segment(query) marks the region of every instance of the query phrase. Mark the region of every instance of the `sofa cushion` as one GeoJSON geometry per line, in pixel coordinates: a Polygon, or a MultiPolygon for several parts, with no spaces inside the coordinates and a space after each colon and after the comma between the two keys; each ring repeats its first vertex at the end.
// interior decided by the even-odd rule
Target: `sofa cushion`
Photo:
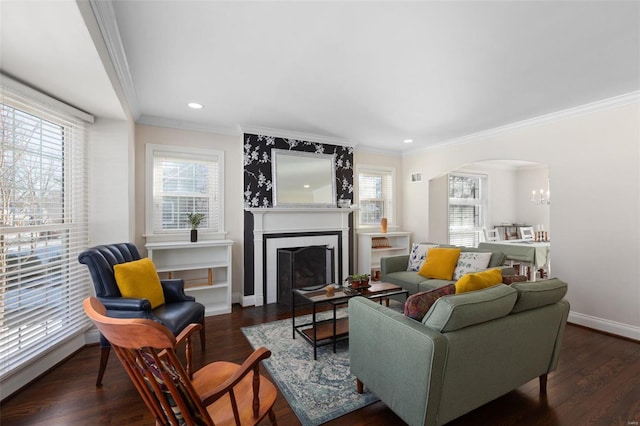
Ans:
{"type": "Polygon", "coordinates": [[[424,279],[422,276],[423,281],[417,285],[417,292],[427,291],[444,286],[450,284],[455,284],[455,281],[451,280],[435,279],[424,279]]]}
{"type": "Polygon", "coordinates": [[[426,259],[418,272],[418,274],[426,278],[434,278],[451,280],[461,249],[457,248],[449,248],[433,247],[428,250],[426,259]]]}
{"type": "Polygon", "coordinates": [[[481,323],[505,316],[511,312],[517,298],[517,291],[509,286],[498,284],[498,285],[481,290],[440,297],[425,315],[422,321],[427,327],[443,333],[453,331],[476,324],[481,323]]]}
{"type": "Polygon", "coordinates": [[[114,274],[117,285],[123,298],[144,298],[149,300],[152,309],[165,304],[164,294],[160,280],[153,262],[148,258],[114,265],[114,274]]]}
{"type": "Polygon", "coordinates": [[[455,283],[456,293],[463,293],[493,286],[502,282],[502,275],[501,270],[496,268],[480,272],[466,274],[455,283]]]}
{"type": "MultiPolygon", "coordinates": [[[[491,251],[492,255],[487,267],[491,268],[500,266],[505,263],[506,257],[503,252],[495,251],[491,251]]],[[[474,247],[461,247],[463,252],[486,252],[486,249],[481,249],[474,247]]]]}
{"type": "Polygon", "coordinates": [[[455,294],[455,284],[448,284],[448,285],[427,291],[417,293],[407,298],[404,307],[404,315],[418,321],[421,321],[425,315],[438,298],[447,295],[455,294]]]}
{"type": "Polygon", "coordinates": [[[435,247],[438,245],[426,243],[414,243],[411,250],[408,261],[407,271],[411,271],[418,272],[426,258],[426,255],[429,248],[435,247]]]}
{"type": "Polygon", "coordinates": [[[456,266],[454,270],[453,279],[458,280],[465,274],[479,271],[487,268],[492,254],[491,252],[468,252],[462,251],[459,256],[456,266]]]}
{"type": "Polygon", "coordinates": [[[537,308],[543,306],[555,303],[559,301],[566,295],[567,289],[567,284],[559,279],[555,278],[546,280],[534,282],[530,282],[514,283],[511,287],[517,291],[517,301],[511,312],[515,313],[537,308]]]}

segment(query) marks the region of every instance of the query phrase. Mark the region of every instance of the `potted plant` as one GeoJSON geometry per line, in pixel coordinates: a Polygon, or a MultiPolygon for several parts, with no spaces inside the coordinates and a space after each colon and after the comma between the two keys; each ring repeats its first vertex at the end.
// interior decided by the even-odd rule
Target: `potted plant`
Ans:
{"type": "Polygon", "coordinates": [[[344,280],[349,282],[352,288],[356,289],[357,288],[363,287],[367,287],[369,283],[369,275],[367,274],[354,274],[349,276],[344,280]]]}
{"type": "Polygon", "coordinates": [[[370,275],[368,274],[361,274],[360,277],[360,286],[363,287],[368,287],[370,278],[370,275]]]}
{"type": "Polygon", "coordinates": [[[191,242],[197,242],[198,236],[197,228],[205,217],[206,216],[202,213],[188,213],[187,215],[189,223],[191,224],[191,242]]]}

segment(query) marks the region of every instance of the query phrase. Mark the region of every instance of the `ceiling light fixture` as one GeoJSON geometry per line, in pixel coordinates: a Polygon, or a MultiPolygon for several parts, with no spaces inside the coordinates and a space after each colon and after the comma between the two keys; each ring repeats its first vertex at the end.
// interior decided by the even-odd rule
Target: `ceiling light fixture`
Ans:
{"type": "Polygon", "coordinates": [[[415,141],[412,139],[405,139],[403,142],[407,144],[412,143],[415,141]]]}
{"type": "Polygon", "coordinates": [[[304,188],[310,188],[310,185],[308,184],[303,185],[304,188]]]}
{"type": "Polygon", "coordinates": [[[195,102],[190,102],[189,104],[188,102],[188,107],[192,108],[193,109],[202,109],[203,107],[203,105],[195,102]]]}

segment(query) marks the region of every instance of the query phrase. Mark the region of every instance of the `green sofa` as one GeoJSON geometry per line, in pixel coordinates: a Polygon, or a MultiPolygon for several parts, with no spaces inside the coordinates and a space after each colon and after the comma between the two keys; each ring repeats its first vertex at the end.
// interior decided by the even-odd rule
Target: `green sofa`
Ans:
{"type": "Polygon", "coordinates": [[[541,394],[546,392],[547,374],[555,370],[570,304],[563,299],[568,285],[557,278],[533,283],[517,283],[510,286],[501,284],[481,290],[440,297],[420,322],[363,297],[352,298],[349,302],[349,344],[351,372],[356,376],[359,393],[365,387],[377,396],[409,425],[442,425],[539,377],[541,394]]]}
{"type": "MultiPolygon", "coordinates": [[[[448,280],[425,278],[412,271],[407,271],[409,255],[400,255],[396,256],[386,257],[381,258],[381,280],[401,286],[411,294],[426,291],[456,282],[456,280],[448,280]]],[[[515,270],[511,267],[503,265],[505,261],[505,255],[501,252],[493,252],[487,269],[499,267],[503,270],[502,275],[511,275],[515,274],[515,270]]],[[[488,252],[485,250],[481,250],[471,247],[460,247],[463,252],[488,252]]],[[[439,247],[453,247],[455,246],[442,245],[439,247]]],[[[423,244],[431,244],[429,243],[420,243],[423,244]]]]}

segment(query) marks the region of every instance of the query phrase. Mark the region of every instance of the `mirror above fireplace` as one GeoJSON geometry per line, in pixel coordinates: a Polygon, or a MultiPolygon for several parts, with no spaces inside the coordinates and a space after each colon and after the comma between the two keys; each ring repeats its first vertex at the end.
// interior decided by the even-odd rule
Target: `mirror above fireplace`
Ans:
{"type": "Polygon", "coordinates": [[[277,149],[272,149],[273,207],[336,207],[335,159],[335,155],[277,149]]]}

